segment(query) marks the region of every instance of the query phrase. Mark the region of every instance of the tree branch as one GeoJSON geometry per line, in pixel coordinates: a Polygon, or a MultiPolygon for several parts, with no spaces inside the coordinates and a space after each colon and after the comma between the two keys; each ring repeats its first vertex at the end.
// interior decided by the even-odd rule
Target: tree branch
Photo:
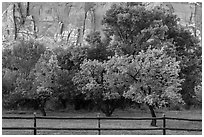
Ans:
{"type": "Polygon", "coordinates": [[[117,25],[118,32],[120,36],[121,40],[122,38],[123,43],[125,43],[125,41],[122,34],[119,26],[117,25]]]}

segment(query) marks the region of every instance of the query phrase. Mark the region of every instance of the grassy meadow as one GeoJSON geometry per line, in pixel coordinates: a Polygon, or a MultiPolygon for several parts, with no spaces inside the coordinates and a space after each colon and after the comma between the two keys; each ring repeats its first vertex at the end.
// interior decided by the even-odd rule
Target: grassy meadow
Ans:
{"type": "MultiPolygon", "coordinates": [[[[37,127],[46,127],[69,128],[67,127],[74,128],[93,128],[97,127],[97,120],[45,120],[37,119],[37,127]]],[[[137,121],[129,120],[125,121],[119,120],[101,120],[101,127],[104,128],[150,128],[150,122],[152,121],[147,120],[137,121]]],[[[170,111],[166,111],[157,111],[157,117],[161,117],[163,113],[167,116],[170,117],[187,118],[202,119],[202,110],[196,110],[170,111]]],[[[123,130],[121,131],[101,131],[101,135],[162,135],[162,130],[148,130],[144,131],[140,130],[132,131],[123,130]]],[[[48,112],[47,115],[50,116],[75,117],[96,117],[99,112],[88,112],[84,110],[79,111],[75,111],[71,110],[72,111],[56,112],[48,112]]],[[[39,135],[97,135],[99,131],[86,131],[80,130],[76,131],[64,131],[38,130],[37,133],[39,135]]],[[[120,110],[116,110],[111,117],[151,117],[149,111],[145,111],[132,109],[129,109],[124,111],[120,110]]],[[[171,120],[166,120],[166,127],[181,128],[195,128],[202,129],[202,123],[200,122],[183,121],[171,120]]],[[[33,120],[17,120],[19,119],[13,120],[5,119],[1,121],[3,127],[33,127],[33,120]]],[[[2,133],[4,135],[33,135],[33,131],[19,130],[20,131],[10,130],[3,130],[2,133]]],[[[167,130],[166,133],[168,135],[201,135],[203,132],[190,131],[192,132],[186,131],[173,131],[167,130]]],[[[7,111],[8,112],[3,112],[3,116],[33,116],[33,112],[29,111],[25,112],[7,111]]],[[[158,127],[162,127],[162,121],[158,119],[157,124],[158,127]]],[[[105,117],[102,113],[100,117],[105,117]]],[[[39,116],[42,114],[38,113],[36,114],[39,116]]]]}

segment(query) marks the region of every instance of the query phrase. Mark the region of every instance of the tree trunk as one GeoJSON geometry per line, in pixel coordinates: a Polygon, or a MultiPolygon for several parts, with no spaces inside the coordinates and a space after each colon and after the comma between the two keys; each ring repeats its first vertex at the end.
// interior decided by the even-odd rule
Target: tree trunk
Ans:
{"type": "Polygon", "coordinates": [[[93,14],[92,19],[92,26],[93,24],[92,28],[93,26],[93,32],[97,31],[96,30],[96,16],[94,8],[92,11],[92,16],[93,14]]]}
{"type": "Polygon", "coordinates": [[[46,99],[44,99],[40,101],[40,111],[41,111],[43,116],[47,116],[46,115],[45,109],[46,99]]]}
{"type": "Polygon", "coordinates": [[[27,1],[26,8],[26,16],[29,16],[30,15],[29,11],[29,7],[30,3],[28,2],[27,1]]]}
{"type": "Polygon", "coordinates": [[[40,109],[40,110],[43,116],[46,116],[46,113],[44,107],[43,107],[41,108],[40,109]]]}
{"type": "Polygon", "coordinates": [[[18,39],[17,38],[17,27],[15,15],[15,7],[16,5],[14,3],[13,12],[13,16],[14,26],[14,30],[12,31],[15,31],[11,33],[14,34],[14,40],[18,39]]]}
{"type": "Polygon", "coordinates": [[[107,100],[103,102],[101,107],[101,111],[108,117],[110,117],[114,111],[116,107],[114,103],[114,100],[107,100]]]}
{"type": "MultiPolygon", "coordinates": [[[[156,115],[154,109],[152,105],[148,105],[149,108],[152,116],[154,118],[156,118],[156,115]]],[[[152,119],[151,124],[151,126],[155,126],[156,128],[156,119],[152,119]]]]}
{"type": "Polygon", "coordinates": [[[62,102],[63,109],[66,109],[67,105],[66,104],[66,100],[65,99],[61,99],[61,104],[62,102]]]}
{"type": "Polygon", "coordinates": [[[85,12],[85,15],[83,24],[82,37],[84,36],[86,24],[87,12],[85,12]]]}
{"type": "Polygon", "coordinates": [[[65,99],[61,96],[59,96],[58,100],[60,101],[63,107],[63,109],[66,109],[67,105],[66,104],[66,99],[65,99]]]}
{"type": "Polygon", "coordinates": [[[83,37],[81,34],[81,29],[79,27],[78,30],[76,45],[79,45],[77,44],[81,43],[81,37],[83,37]]]}
{"type": "Polygon", "coordinates": [[[80,108],[80,103],[79,99],[75,99],[74,102],[74,108],[75,110],[79,110],[80,108]]]}

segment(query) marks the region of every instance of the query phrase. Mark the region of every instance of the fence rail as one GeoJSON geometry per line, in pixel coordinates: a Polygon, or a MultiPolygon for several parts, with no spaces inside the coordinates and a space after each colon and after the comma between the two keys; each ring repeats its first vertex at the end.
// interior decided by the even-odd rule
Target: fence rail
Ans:
{"type": "Polygon", "coordinates": [[[164,114],[163,117],[151,118],[153,117],[134,118],[126,117],[114,118],[100,117],[99,115],[96,117],[44,117],[36,116],[36,114],[35,112],[33,117],[7,117],[3,116],[2,119],[25,119],[32,120],[34,121],[33,125],[35,126],[31,127],[2,127],[2,130],[32,130],[34,131],[34,135],[37,135],[37,130],[98,130],[98,135],[102,134],[101,133],[101,130],[161,130],[163,131],[163,135],[166,135],[166,130],[171,130],[188,131],[197,131],[202,132],[202,129],[196,129],[178,128],[167,128],[166,125],[166,120],[176,120],[189,121],[202,122],[202,119],[190,119],[180,118],[166,117],[164,114]],[[37,127],[37,119],[48,119],[57,120],[55,119],[62,120],[97,120],[98,122],[98,127],[94,128],[60,128],[42,127],[37,127]],[[163,127],[147,128],[101,128],[101,120],[154,120],[152,119],[158,120],[162,120],[163,122],[163,127]]]}

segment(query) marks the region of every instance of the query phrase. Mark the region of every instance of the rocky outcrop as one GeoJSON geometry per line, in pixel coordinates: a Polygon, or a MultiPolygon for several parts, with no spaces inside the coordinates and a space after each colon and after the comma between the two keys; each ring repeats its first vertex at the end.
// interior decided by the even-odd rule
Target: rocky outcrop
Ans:
{"type": "Polygon", "coordinates": [[[19,3],[3,3],[4,8],[2,25],[3,41],[9,41],[18,39],[22,39],[27,40],[31,38],[42,42],[51,43],[65,44],[74,43],[81,43],[85,34],[92,30],[101,30],[101,20],[104,13],[109,8],[112,3],[89,3],[91,2],[83,3],[84,2],[78,3],[71,2],[67,3],[63,2],[48,3],[26,2],[21,2],[19,3]],[[5,10],[5,5],[7,7],[5,10]]]}
{"type": "Polygon", "coordinates": [[[3,41],[8,40],[14,40],[16,37],[16,28],[14,16],[14,6],[12,3],[3,14],[2,21],[2,25],[3,41]]]}

